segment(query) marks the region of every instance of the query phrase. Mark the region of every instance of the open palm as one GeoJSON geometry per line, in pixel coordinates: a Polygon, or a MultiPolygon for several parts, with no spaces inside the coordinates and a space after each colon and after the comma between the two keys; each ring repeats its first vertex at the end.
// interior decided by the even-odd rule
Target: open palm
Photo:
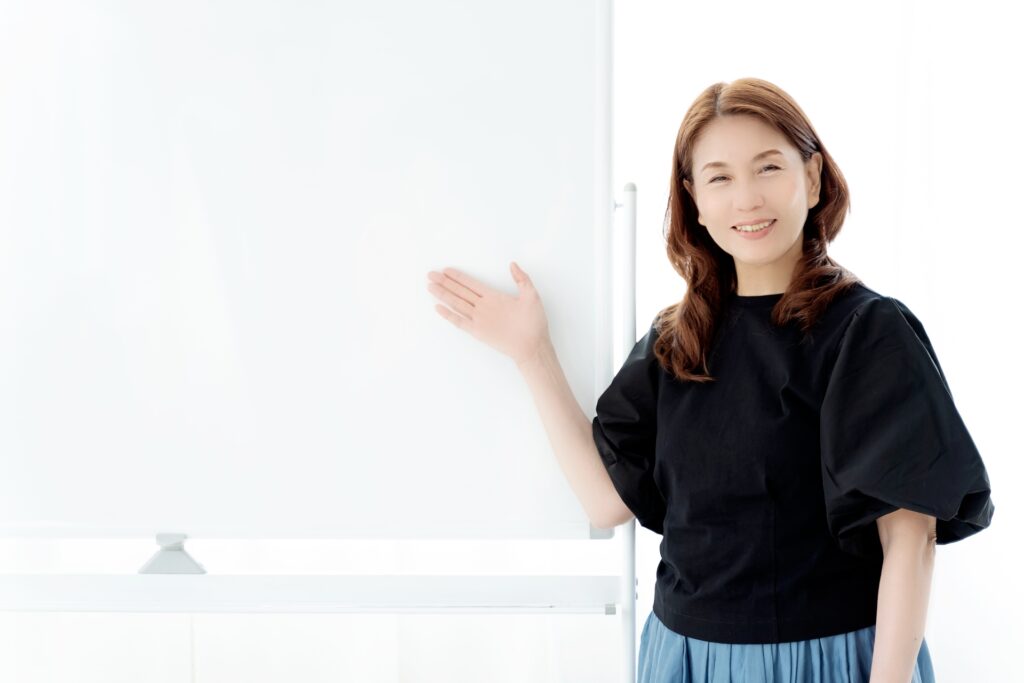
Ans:
{"type": "Polygon", "coordinates": [[[448,307],[435,303],[435,310],[451,323],[488,345],[513,359],[517,364],[534,356],[549,334],[547,319],[540,297],[528,275],[512,261],[509,268],[518,287],[518,295],[512,295],[496,290],[453,268],[445,268],[440,272],[428,271],[428,290],[448,307]]]}

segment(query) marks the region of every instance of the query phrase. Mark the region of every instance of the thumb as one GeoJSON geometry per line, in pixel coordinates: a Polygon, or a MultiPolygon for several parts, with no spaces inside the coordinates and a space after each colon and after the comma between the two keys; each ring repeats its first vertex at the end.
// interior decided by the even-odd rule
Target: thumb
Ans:
{"type": "Polygon", "coordinates": [[[514,281],[521,287],[532,287],[532,283],[528,275],[519,267],[517,263],[513,261],[510,264],[510,268],[514,281]]]}
{"type": "Polygon", "coordinates": [[[509,261],[509,268],[512,272],[512,280],[513,280],[520,284],[527,282],[529,279],[523,271],[515,261],[509,261]]]}

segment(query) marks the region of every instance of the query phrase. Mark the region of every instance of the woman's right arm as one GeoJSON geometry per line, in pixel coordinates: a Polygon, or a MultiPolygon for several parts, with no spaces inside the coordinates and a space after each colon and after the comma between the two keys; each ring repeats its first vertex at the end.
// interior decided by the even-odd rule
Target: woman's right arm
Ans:
{"type": "Polygon", "coordinates": [[[600,528],[612,528],[628,521],[634,516],[621,500],[599,455],[592,434],[592,424],[575,399],[550,340],[545,339],[535,355],[518,363],[518,367],[528,385],[558,462],[593,526],[600,528]]]}
{"type": "Polygon", "coordinates": [[[592,525],[599,528],[610,528],[626,522],[633,517],[616,490],[600,457],[592,432],[592,425],[575,399],[551,342],[542,302],[528,275],[514,263],[509,266],[519,290],[518,296],[509,295],[494,289],[452,268],[428,273],[428,290],[451,308],[435,304],[435,310],[452,324],[512,359],[528,384],[557,460],[592,525]]]}

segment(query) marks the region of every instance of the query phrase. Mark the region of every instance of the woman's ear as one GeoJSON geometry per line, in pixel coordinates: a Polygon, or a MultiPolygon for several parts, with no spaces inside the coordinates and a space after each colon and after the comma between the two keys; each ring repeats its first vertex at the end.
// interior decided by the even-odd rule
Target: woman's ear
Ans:
{"type": "Polygon", "coordinates": [[[808,209],[812,208],[819,203],[820,199],[821,171],[823,158],[820,152],[814,152],[811,157],[805,164],[807,176],[807,201],[808,209]]]}

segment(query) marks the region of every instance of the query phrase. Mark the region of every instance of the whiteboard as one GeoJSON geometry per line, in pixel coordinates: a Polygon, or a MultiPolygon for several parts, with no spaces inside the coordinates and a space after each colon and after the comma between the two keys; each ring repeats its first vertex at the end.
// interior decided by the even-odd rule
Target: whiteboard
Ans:
{"type": "Polygon", "coordinates": [[[444,2],[292,3],[281,1],[156,2],[54,1],[0,4],[1,58],[0,107],[0,536],[131,537],[172,531],[207,538],[591,537],[592,531],[554,456],[528,389],[512,362],[439,317],[425,288],[427,271],[453,267],[514,294],[508,263],[517,260],[541,292],[557,351],[578,401],[591,414],[610,355],[610,7],[591,0],[497,3],[444,2]]]}

